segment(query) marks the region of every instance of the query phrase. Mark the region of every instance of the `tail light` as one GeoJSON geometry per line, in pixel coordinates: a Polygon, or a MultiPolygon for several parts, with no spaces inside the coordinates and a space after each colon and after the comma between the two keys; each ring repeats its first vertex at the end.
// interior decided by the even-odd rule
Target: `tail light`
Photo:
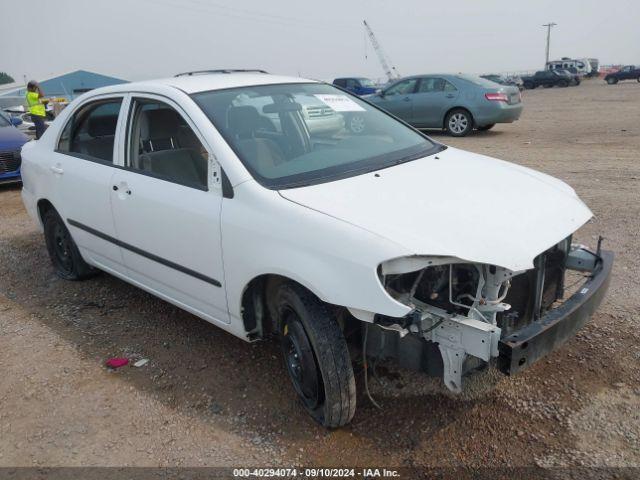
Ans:
{"type": "Polygon", "coordinates": [[[502,93],[485,93],[485,98],[490,101],[501,101],[508,102],[508,97],[506,94],[502,93]]]}

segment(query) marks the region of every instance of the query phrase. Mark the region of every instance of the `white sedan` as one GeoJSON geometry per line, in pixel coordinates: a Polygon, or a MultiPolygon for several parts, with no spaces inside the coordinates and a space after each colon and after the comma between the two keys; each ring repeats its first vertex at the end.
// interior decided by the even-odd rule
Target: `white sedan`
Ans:
{"type": "Polygon", "coordinates": [[[96,89],[79,97],[63,111],[39,141],[27,143],[22,152],[23,201],[30,215],[41,226],[54,269],[61,278],[78,281],[103,270],[186,310],[249,342],[275,335],[281,343],[286,367],[303,406],[320,423],[331,428],[349,423],[355,411],[356,393],[350,350],[378,358],[396,358],[401,365],[441,376],[449,390],[461,391],[463,374],[490,363],[510,375],[538,360],[576,332],[594,311],[606,292],[613,259],[611,252],[572,244],[572,234],[593,216],[573,190],[561,181],[526,168],[441,145],[360,98],[323,83],[256,72],[224,70],[96,89]],[[344,128],[316,135],[302,107],[319,102],[339,116],[360,115],[366,118],[365,128],[356,134],[344,128]],[[565,270],[586,272],[587,280],[574,294],[563,300],[565,270]]]}

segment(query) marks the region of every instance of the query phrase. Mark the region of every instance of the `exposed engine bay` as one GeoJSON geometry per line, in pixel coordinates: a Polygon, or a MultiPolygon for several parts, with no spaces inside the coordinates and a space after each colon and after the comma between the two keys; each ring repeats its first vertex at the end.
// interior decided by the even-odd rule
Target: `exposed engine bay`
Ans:
{"type": "MultiPolygon", "coordinates": [[[[600,245],[595,253],[580,245],[573,245],[568,237],[536,257],[533,269],[515,272],[498,266],[466,262],[450,257],[416,257],[412,262],[406,259],[382,264],[379,272],[382,283],[389,294],[398,301],[413,308],[412,313],[401,319],[376,315],[374,321],[380,328],[370,336],[371,341],[367,348],[367,354],[376,357],[395,357],[403,366],[442,376],[447,388],[455,392],[461,392],[463,374],[481,365],[485,365],[499,356],[499,342],[506,337],[517,337],[519,331],[539,320],[562,301],[565,291],[565,275],[567,270],[591,273],[595,271],[598,264],[600,245]]],[[[523,355],[519,361],[521,367],[528,359],[523,355]]]]}

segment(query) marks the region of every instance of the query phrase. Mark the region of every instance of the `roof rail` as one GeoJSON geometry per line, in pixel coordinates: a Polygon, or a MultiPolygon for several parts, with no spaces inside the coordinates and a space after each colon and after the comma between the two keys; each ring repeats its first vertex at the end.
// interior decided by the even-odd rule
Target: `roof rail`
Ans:
{"type": "Polygon", "coordinates": [[[175,77],[196,75],[217,74],[243,73],[262,73],[266,74],[269,72],[259,69],[215,69],[213,70],[206,70],[192,71],[180,73],[175,75],[175,77]]]}

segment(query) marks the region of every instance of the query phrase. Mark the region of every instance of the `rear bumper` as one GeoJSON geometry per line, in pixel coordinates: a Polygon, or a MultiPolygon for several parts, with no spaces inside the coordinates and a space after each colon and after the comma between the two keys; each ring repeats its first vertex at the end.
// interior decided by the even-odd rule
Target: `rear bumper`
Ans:
{"type": "Polygon", "coordinates": [[[508,375],[514,374],[526,368],[538,360],[559,347],[570,338],[584,325],[600,304],[605,295],[609,285],[614,256],[613,252],[602,250],[600,254],[600,261],[590,278],[584,283],[578,291],[564,302],[560,307],[551,310],[539,320],[534,322],[502,339],[499,343],[498,369],[508,375]]]}
{"type": "Polygon", "coordinates": [[[499,123],[511,123],[519,119],[523,109],[523,104],[521,103],[509,105],[510,104],[499,104],[497,101],[495,106],[487,107],[482,109],[475,113],[474,117],[476,125],[482,126],[499,123]]]}

